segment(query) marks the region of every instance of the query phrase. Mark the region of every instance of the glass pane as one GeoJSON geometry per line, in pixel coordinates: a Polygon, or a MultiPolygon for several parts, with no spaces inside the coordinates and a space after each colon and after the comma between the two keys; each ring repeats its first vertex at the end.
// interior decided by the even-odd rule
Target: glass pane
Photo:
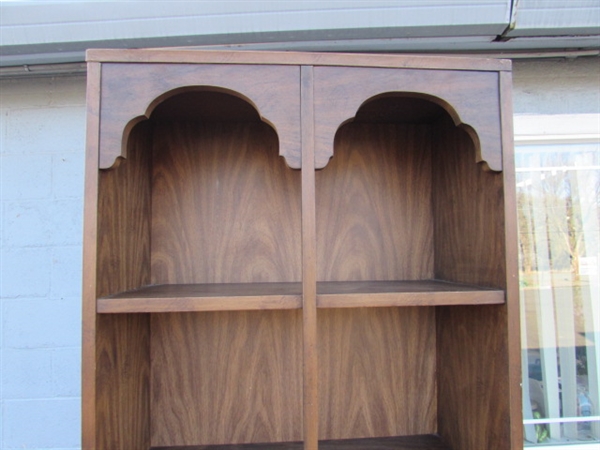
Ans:
{"type": "Polygon", "coordinates": [[[565,144],[530,144],[517,146],[516,159],[519,238],[523,364],[523,398],[525,445],[530,446],[600,441],[599,381],[600,365],[600,189],[600,143],[575,143],[565,144]]]}

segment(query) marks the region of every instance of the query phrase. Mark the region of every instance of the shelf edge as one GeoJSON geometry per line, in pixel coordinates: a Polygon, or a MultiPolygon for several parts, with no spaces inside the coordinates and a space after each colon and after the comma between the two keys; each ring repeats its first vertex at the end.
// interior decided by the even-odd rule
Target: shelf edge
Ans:
{"type": "Polygon", "coordinates": [[[97,313],[149,313],[182,312],[229,311],[272,310],[301,309],[302,305],[301,295],[258,295],[256,296],[247,296],[191,297],[170,297],[164,298],[160,297],[140,298],[102,298],[97,300],[97,313]]]}
{"type": "Polygon", "coordinates": [[[317,295],[317,308],[348,308],[371,307],[446,306],[471,305],[482,305],[501,304],[505,303],[505,293],[501,290],[483,290],[479,291],[434,292],[370,293],[356,293],[322,294],[317,295]]]}

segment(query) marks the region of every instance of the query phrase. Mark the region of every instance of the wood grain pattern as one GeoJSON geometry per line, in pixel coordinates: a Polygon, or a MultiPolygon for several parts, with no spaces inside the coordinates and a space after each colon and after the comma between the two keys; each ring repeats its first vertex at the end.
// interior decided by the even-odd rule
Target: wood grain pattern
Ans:
{"type": "Polygon", "coordinates": [[[89,61],[116,61],[90,65],[88,107],[84,305],[83,448],[91,450],[284,450],[396,449],[513,450],[521,447],[520,361],[513,155],[511,146],[510,61],[379,55],[339,55],[247,52],[92,51],[88,53],[89,61]]]}
{"type": "Polygon", "coordinates": [[[519,290],[518,269],[518,250],[516,185],[513,135],[512,78],[510,72],[500,74],[500,94],[502,110],[501,118],[503,134],[504,181],[505,229],[507,297],[508,360],[509,380],[508,388],[510,399],[510,423],[512,448],[517,450],[523,441],[523,429],[521,425],[523,420],[522,397],[522,392],[520,388],[521,376],[521,355],[519,290]]]}
{"type": "MultiPolygon", "coordinates": [[[[98,191],[98,225],[96,294],[101,297],[150,283],[150,186],[149,167],[150,155],[147,151],[147,124],[142,124],[134,132],[129,149],[130,159],[113,170],[100,172],[98,191]]],[[[96,361],[96,436],[95,449],[102,450],[147,448],[150,442],[149,427],[149,321],[146,315],[120,315],[96,318],[96,345],[94,354],[96,361]]]]}
{"type": "Polygon", "coordinates": [[[318,341],[317,322],[317,295],[316,291],[317,275],[315,176],[314,159],[314,122],[313,99],[313,67],[301,67],[301,84],[302,106],[301,115],[302,127],[302,254],[303,328],[303,430],[304,450],[318,450],[319,403],[318,394],[318,358],[317,345],[318,341]]]}
{"type": "Polygon", "coordinates": [[[436,418],[436,359],[435,312],[433,308],[368,308],[319,310],[319,364],[320,420],[319,435],[321,439],[339,439],[435,433],[437,429],[436,418]]]}
{"type": "Polygon", "coordinates": [[[396,306],[425,306],[458,305],[470,304],[475,305],[504,303],[505,299],[504,291],[500,290],[484,289],[468,285],[464,285],[434,280],[426,280],[424,281],[376,281],[354,282],[320,282],[317,287],[317,304],[319,308],[389,307],[396,306]]]}
{"type": "Polygon", "coordinates": [[[231,284],[200,284],[156,285],[142,288],[99,299],[97,309],[99,313],[119,313],[207,311],[230,311],[276,309],[298,309],[302,307],[302,291],[300,283],[233,283],[231,284]]]}
{"type": "Polygon", "coordinates": [[[395,55],[326,53],[312,52],[237,51],[232,51],[165,49],[120,50],[108,49],[89,49],[86,53],[86,61],[108,62],[155,63],[229,64],[231,65],[242,64],[312,65],[353,66],[401,68],[434,69],[492,71],[511,71],[511,61],[493,58],[452,56],[446,57],[423,55],[395,55]]]}
{"type": "MultiPolygon", "coordinates": [[[[439,433],[451,447],[467,450],[489,449],[504,450],[511,448],[508,336],[506,304],[472,308],[460,306],[437,308],[438,378],[438,415],[439,433]]],[[[472,163],[473,148],[469,136],[454,127],[450,120],[439,124],[435,157],[441,164],[434,169],[435,240],[436,244],[435,265],[436,276],[448,280],[506,289],[506,262],[505,245],[503,175],[486,171],[472,163]]]]}
{"type": "Polygon", "coordinates": [[[491,305],[474,308],[464,306],[440,307],[437,311],[438,399],[438,432],[451,448],[466,450],[507,450],[512,448],[511,441],[509,380],[506,318],[506,305],[491,305]]]}
{"type": "Polygon", "coordinates": [[[86,151],[85,174],[83,269],[82,297],[82,448],[95,450],[96,430],[96,360],[95,356],[96,338],[96,300],[97,238],[98,172],[97,165],[98,157],[100,100],[101,68],[99,63],[88,63],[86,103],[87,112],[86,129],[86,151]]]}
{"type": "Polygon", "coordinates": [[[317,229],[318,281],[413,280],[433,278],[433,236],[431,202],[431,174],[430,129],[422,125],[356,124],[350,123],[337,132],[335,156],[329,166],[316,174],[317,202],[317,229]]]}
{"type": "Polygon", "coordinates": [[[498,74],[487,72],[471,72],[379,69],[323,67],[316,67],[315,72],[315,113],[316,165],[318,169],[326,166],[334,151],[334,137],[340,125],[353,118],[362,104],[379,95],[389,93],[402,93],[410,97],[424,98],[444,107],[456,125],[464,124],[475,141],[476,152],[473,157],[478,161],[485,161],[492,170],[498,171],[502,170],[502,157],[499,98],[497,94],[498,74]]]}
{"type": "Polygon", "coordinates": [[[449,119],[438,124],[436,136],[437,140],[434,153],[435,164],[433,171],[433,193],[435,256],[435,278],[456,282],[506,289],[506,270],[504,234],[504,215],[503,174],[481,170],[483,168],[473,163],[474,148],[470,138],[467,134],[453,125],[449,119]]]}
{"type": "Polygon", "coordinates": [[[147,449],[150,445],[150,388],[149,384],[150,372],[150,332],[148,315],[140,314],[99,316],[97,324],[97,340],[95,353],[97,368],[95,379],[96,384],[97,432],[95,446],[96,450],[133,449],[147,449]]]}
{"type": "MultiPolygon", "coordinates": [[[[436,435],[420,435],[418,436],[386,437],[380,438],[335,440],[325,440],[319,441],[319,449],[322,450],[436,450],[450,450],[436,435]]],[[[289,442],[287,443],[270,443],[212,446],[196,446],[174,447],[153,447],[152,450],[302,450],[302,442],[289,442]]]]}
{"type": "Polygon", "coordinates": [[[230,443],[300,441],[302,433],[302,320],[300,311],[262,311],[260,312],[176,313],[152,315],[152,446],[179,445],[212,445],[230,443]]]}
{"type": "Polygon", "coordinates": [[[102,125],[100,137],[100,168],[110,168],[118,156],[127,157],[126,148],[129,132],[136,123],[149,117],[154,109],[160,102],[174,94],[202,89],[223,91],[241,97],[254,106],[264,121],[273,126],[279,138],[279,152],[286,160],[288,165],[293,168],[300,168],[301,155],[300,142],[300,119],[299,68],[291,66],[245,66],[219,65],[161,64],[149,65],[104,63],[103,68],[102,106],[101,117],[102,125]]]}
{"type": "Polygon", "coordinates": [[[301,278],[301,214],[300,173],[289,169],[277,155],[277,135],[264,123],[226,123],[208,124],[192,122],[176,123],[157,121],[154,132],[152,219],[152,284],[233,283],[268,282],[299,282],[301,278]]]}
{"type": "Polygon", "coordinates": [[[98,255],[97,296],[102,297],[140,287],[150,283],[150,241],[151,195],[150,172],[151,162],[149,148],[149,123],[141,123],[132,133],[132,138],[129,145],[129,159],[112,170],[100,171],[99,178],[98,213],[98,255]]]}

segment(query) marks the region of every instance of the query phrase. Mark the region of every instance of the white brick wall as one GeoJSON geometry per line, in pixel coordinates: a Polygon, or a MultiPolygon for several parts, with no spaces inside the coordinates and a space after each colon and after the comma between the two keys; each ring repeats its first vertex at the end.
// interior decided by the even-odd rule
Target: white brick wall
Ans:
{"type": "Polygon", "coordinates": [[[2,81],[0,109],[1,125],[0,185],[2,216],[1,228],[0,323],[0,449],[77,449],[80,444],[80,397],[81,309],[80,304],[84,145],[85,123],[85,78],[69,78],[2,81]]]}
{"type": "MultiPolygon", "coordinates": [[[[0,310],[0,449],[35,449],[72,450],[80,447],[80,351],[81,329],[80,305],[85,109],[85,79],[75,78],[2,81],[0,85],[0,201],[1,215],[0,310]]],[[[516,62],[514,74],[515,114],[567,114],[600,113],[598,58],[569,61],[516,62]]]]}

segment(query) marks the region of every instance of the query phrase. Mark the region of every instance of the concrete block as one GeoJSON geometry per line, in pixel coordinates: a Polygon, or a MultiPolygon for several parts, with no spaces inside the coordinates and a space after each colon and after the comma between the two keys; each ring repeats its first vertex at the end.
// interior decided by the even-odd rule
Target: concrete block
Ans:
{"type": "Polygon", "coordinates": [[[45,296],[49,293],[50,284],[52,249],[48,247],[28,248],[7,248],[5,247],[0,249],[0,266],[3,268],[0,272],[0,296],[5,298],[26,297],[40,297],[45,296]]]}
{"type": "Polygon", "coordinates": [[[41,199],[50,197],[52,189],[52,173],[50,169],[52,163],[52,159],[51,155],[44,154],[38,155],[25,155],[3,154],[0,157],[0,193],[2,201],[18,199],[41,199]]]}
{"type": "MultiPolygon", "coordinates": [[[[51,295],[56,298],[75,297],[81,298],[82,286],[82,246],[71,246],[59,247],[52,249],[51,272],[51,295]]],[[[79,305],[76,310],[81,310],[79,305]]],[[[81,234],[78,238],[81,239],[81,234]]]]}
{"type": "Polygon", "coordinates": [[[61,448],[65,449],[77,448],[80,444],[80,435],[81,431],[80,418],[81,403],[79,399],[45,399],[41,400],[6,400],[3,408],[4,432],[2,449],[35,449],[40,450],[61,448]]]}
{"type": "Polygon", "coordinates": [[[52,382],[52,349],[4,349],[2,360],[2,394],[4,400],[11,399],[54,398],[54,386],[52,382]]]}
{"type": "Polygon", "coordinates": [[[79,152],[74,152],[70,153],[58,154],[52,156],[52,195],[56,198],[72,198],[83,199],[84,185],[84,166],[85,154],[83,149],[79,152]]]}
{"type": "Polygon", "coordinates": [[[81,347],[68,348],[54,349],[52,356],[52,379],[54,387],[54,392],[57,397],[77,397],[81,395],[81,347]]]}
{"type": "Polygon", "coordinates": [[[20,154],[70,152],[81,151],[85,146],[85,108],[81,106],[71,106],[67,107],[57,107],[12,109],[8,111],[5,143],[6,153],[16,153],[20,154]]]}
{"type": "Polygon", "coordinates": [[[43,246],[59,246],[80,244],[82,239],[83,204],[79,199],[49,200],[35,200],[4,202],[2,238],[5,246],[10,247],[43,246]]]}
{"type": "Polygon", "coordinates": [[[76,297],[62,300],[36,299],[7,299],[3,300],[2,325],[3,348],[8,349],[31,349],[65,347],[77,347],[81,345],[81,299],[76,297]]]}

